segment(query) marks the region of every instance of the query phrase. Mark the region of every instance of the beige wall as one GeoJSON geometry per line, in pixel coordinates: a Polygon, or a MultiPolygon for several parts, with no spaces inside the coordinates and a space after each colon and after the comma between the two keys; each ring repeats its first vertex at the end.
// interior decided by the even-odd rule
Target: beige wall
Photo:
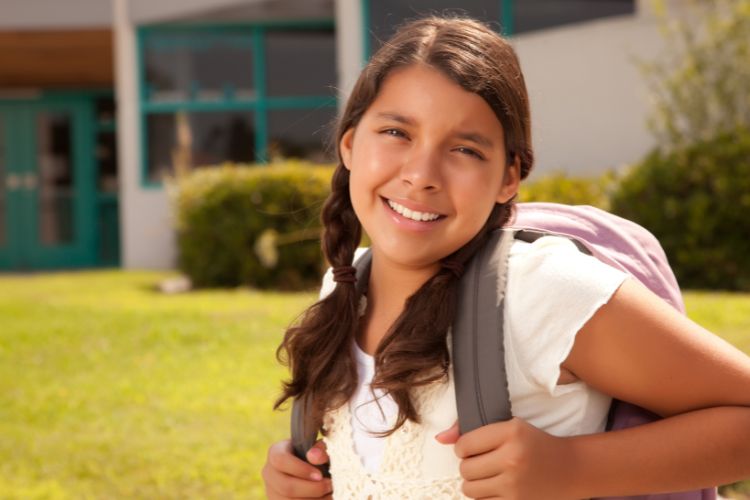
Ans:
{"type": "Polygon", "coordinates": [[[660,50],[662,43],[653,20],[650,16],[627,16],[516,36],[513,41],[521,62],[530,96],[532,112],[532,131],[536,157],[536,175],[556,170],[579,174],[592,174],[608,168],[617,168],[640,159],[655,144],[645,124],[649,110],[649,98],[643,77],[634,63],[634,59],[650,59],[660,50]]]}
{"type": "MultiPolygon", "coordinates": [[[[195,20],[207,22],[249,20],[297,19],[314,18],[318,19],[332,16],[334,0],[158,0],[129,0],[131,8],[130,14],[132,23],[141,24],[161,21],[182,20],[195,20]]],[[[359,1],[346,0],[353,4],[359,1]]]]}
{"type": "Polygon", "coordinates": [[[175,262],[175,245],[169,205],[164,189],[143,189],[140,180],[140,150],[135,33],[133,25],[129,20],[128,0],[114,0],[115,65],[116,95],[118,111],[117,121],[118,139],[118,161],[120,174],[120,222],[122,266],[126,268],[172,268],[175,262]]]}
{"type": "Polygon", "coordinates": [[[56,29],[96,27],[102,27],[111,25],[112,9],[111,0],[0,0],[0,30],[51,28],[56,29]]]}
{"type": "Polygon", "coordinates": [[[346,97],[350,92],[363,65],[363,46],[361,1],[352,1],[340,0],[336,2],[335,13],[336,35],[337,66],[339,78],[339,85],[340,107],[344,106],[346,97]]]}
{"type": "Polygon", "coordinates": [[[169,20],[176,17],[184,17],[194,13],[227,7],[239,4],[249,4],[258,3],[262,0],[146,0],[129,0],[129,14],[131,21],[137,24],[169,20]]]}

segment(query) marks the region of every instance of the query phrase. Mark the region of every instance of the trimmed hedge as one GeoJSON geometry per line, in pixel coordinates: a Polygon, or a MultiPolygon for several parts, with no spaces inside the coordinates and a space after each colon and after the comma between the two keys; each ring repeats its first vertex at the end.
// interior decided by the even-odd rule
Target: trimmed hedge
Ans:
{"type": "Polygon", "coordinates": [[[199,169],[171,183],[172,204],[176,220],[178,251],[178,266],[191,280],[195,287],[205,287],[249,285],[253,287],[297,290],[319,286],[323,263],[320,247],[319,215],[322,204],[329,192],[333,168],[299,164],[290,164],[278,166],[244,166],[227,164],[223,166],[199,169]]]}
{"type": "Polygon", "coordinates": [[[573,205],[590,205],[607,210],[609,206],[609,194],[615,183],[615,177],[612,172],[596,178],[572,177],[562,172],[549,174],[529,182],[522,182],[518,198],[518,202],[531,202],[535,201],[552,202],[573,205]]]}
{"type": "MultiPolygon", "coordinates": [[[[611,173],[592,179],[568,177],[558,172],[522,185],[518,201],[546,201],[597,206],[639,223],[654,233],[664,248],[681,286],[691,288],[750,290],[750,174],[750,131],[741,130],[670,153],[653,152],[626,174],[617,178],[611,173]]],[[[254,166],[250,168],[234,165],[200,169],[170,184],[178,236],[178,265],[197,287],[247,285],[260,288],[301,289],[318,287],[323,269],[319,238],[319,211],[329,191],[333,168],[291,163],[280,166],[254,166]]]]}
{"type": "Polygon", "coordinates": [[[613,212],[639,223],[649,229],[661,242],[682,287],[737,290],[750,291],[750,131],[742,129],[666,154],[655,150],[623,178],[612,197],[611,206],[613,212]]]}

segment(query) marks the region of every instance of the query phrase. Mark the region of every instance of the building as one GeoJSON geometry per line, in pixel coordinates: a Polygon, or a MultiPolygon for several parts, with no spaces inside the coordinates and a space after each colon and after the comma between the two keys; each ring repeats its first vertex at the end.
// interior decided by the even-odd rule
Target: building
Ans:
{"type": "Polygon", "coordinates": [[[325,145],[339,106],[369,54],[405,19],[420,13],[456,10],[490,22],[514,38],[531,96],[538,172],[559,170],[587,174],[637,160],[653,145],[645,127],[647,108],[645,86],[631,58],[647,58],[661,46],[654,21],[642,0],[161,0],[63,0],[50,9],[44,0],[3,0],[0,10],[0,270],[24,270],[106,266],[133,268],[168,268],[174,264],[175,246],[164,176],[195,165],[216,164],[224,161],[265,162],[280,155],[330,162],[331,150],[325,145]]]}

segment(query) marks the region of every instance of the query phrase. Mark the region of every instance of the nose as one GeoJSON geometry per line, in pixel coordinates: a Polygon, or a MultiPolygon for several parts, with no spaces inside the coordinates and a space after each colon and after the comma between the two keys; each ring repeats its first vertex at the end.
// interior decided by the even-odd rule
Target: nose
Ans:
{"type": "Polygon", "coordinates": [[[418,149],[413,149],[403,163],[400,174],[401,180],[415,190],[420,190],[435,191],[440,189],[441,185],[441,172],[440,163],[441,159],[438,151],[426,147],[418,149]]]}

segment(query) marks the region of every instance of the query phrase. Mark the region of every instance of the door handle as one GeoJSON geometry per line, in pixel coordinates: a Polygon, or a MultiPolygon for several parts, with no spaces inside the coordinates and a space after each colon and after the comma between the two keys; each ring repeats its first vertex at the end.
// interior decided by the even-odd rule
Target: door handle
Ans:
{"type": "Polygon", "coordinates": [[[20,175],[12,174],[6,175],[6,180],[5,184],[8,191],[12,191],[18,189],[22,186],[23,181],[20,175]]]}
{"type": "Polygon", "coordinates": [[[35,174],[31,173],[27,173],[23,181],[27,190],[32,190],[36,189],[38,182],[37,177],[35,174]]]}
{"type": "Polygon", "coordinates": [[[25,174],[27,175],[13,174],[6,175],[5,184],[8,191],[12,191],[26,187],[27,190],[32,190],[36,188],[38,184],[38,180],[36,175],[32,173],[25,174]]]}

